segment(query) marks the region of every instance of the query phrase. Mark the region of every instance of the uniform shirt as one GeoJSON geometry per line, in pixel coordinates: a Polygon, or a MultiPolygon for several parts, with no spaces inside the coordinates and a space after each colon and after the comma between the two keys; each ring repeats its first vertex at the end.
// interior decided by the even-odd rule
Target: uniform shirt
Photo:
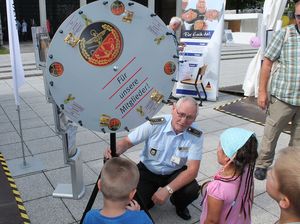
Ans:
{"type": "Polygon", "coordinates": [[[272,61],[279,60],[279,70],[272,75],[271,85],[271,89],[270,93],[277,98],[289,104],[296,106],[300,106],[300,65],[299,61],[300,57],[300,35],[296,29],[294,25],[288,26],[289,31],[288,40],[284,41],[286,30],[282,29],[274,34],[273,38],[266,50],[265,57],[270,59],[272,61]]]}
{"type": "Polygon", "coordinates": [[[133,145],[135,145],[145,141],[144,148],[141,153],[141,160],[148,169],[153,173],[163,175],[167,175],[181,168],[185,165],[188,160],[201,160],[202,156],[203,134],[199,137],[185,131],[176,135],[176,134],[172,127],[171,122],[172,118],[171,115],[162,116],[165,118],[165,123],[161,124],[155,124],[151,125],[149,121],[141,125],[128,135],[128,137],[133,145]]]}

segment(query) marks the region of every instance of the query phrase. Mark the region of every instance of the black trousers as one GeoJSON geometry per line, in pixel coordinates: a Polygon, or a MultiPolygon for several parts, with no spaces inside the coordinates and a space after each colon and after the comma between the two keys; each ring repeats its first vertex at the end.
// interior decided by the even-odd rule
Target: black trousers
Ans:
{"type": "MultiPolygon", "coordinates": [[[[138,167],[140,174],[140,178],[137,189],[137,193],[135,199],[140,203],[141,207],[148,210],[154,206],[154,204],[151,199],[153,195],[159,187],[164,187],[173,180],[183,171],[188,168],[186,166],[174,172],[169,175],[158,175],[153,173],[147,169],[145,165],[141,162],[139,162],[138,167]]],[[[173,201],[176,208],[181,210],[185,208],[196,199],[198,199],[200,186],[198,184],[196,180],[194,180],[188,184],[175,192],[171,196],[173,201]]]]}

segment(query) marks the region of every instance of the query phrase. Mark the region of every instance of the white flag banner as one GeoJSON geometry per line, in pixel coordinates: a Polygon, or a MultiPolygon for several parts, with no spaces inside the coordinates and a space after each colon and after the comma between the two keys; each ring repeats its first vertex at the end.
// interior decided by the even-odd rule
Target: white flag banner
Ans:
{"type": "Polygon", "coordinates": [[[9,46],[11,63],[14,88],[14,92],[15,100],[16,105],[20,105],[19,103],[19,99],[18,90],[25,82],[24,71],[21,59],[19,40],[18,34],[16,26],[16,19],[13,0],[6,0],[7,16],[8,29],[9,39],[9,46]]]}

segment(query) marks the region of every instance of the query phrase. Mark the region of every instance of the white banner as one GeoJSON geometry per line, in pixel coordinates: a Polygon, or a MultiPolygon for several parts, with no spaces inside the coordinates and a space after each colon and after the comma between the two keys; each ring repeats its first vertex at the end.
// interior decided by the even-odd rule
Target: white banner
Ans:
{"type": "Polygon", "coordinates": [[[16,26],[16,19],[13,0],[6,0],[7,16],[8,29],[9,39],[9,46],[11,63],[13,80],[14,90],[15,101],[16,105],[20,105],[19,100],[18,90],[25,82],[24,71],[21,59],[19,42],[18,33],[16,26]]]}
{"type": "Polygon", "coordinates": [[[262,26],[260,27],[261,31],[261,46],[256,54],[250,63],[247,70],[243,85],[244,95],[247,96],[253,96],[257,97],[258,93],[260,74],[260,70],[263,57],[266,46],[267,31],[274,30],[276,25],[276,21],[277,21],[281,18],[284,11],[287,0],[266,0],[264,4],[262,26]]]}
{"type": "MultiPolygon", "coordinates": [[[[178,79],[178,83],[177,81],[174,96],[190,95],[197,98],[197,93],[194,86],[182,84],[180,81],[187,79],[195,79],[197,75],[199,68],[205,64],[208,65],[202,80],[204,88],[206,92],[208,100],[216,101],[218,94],[220,58],[221,45],[224,23],[224,0],[192,0],[188,1],[182,0],[182,9],[183,11],[181,16],[183,23],[180,42],[185,44],[184,50],[180,54],[180,61],[178,79]]],[[[200,94],[204,99],[204,92],[201,86],[199,85],[200,94]]]]}

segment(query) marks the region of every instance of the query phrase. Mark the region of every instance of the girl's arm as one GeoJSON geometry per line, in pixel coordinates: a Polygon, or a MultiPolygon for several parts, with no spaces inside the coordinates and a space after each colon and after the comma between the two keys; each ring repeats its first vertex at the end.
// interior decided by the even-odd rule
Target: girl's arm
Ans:
{"type": "Polygon", "coordinates": [[[219,223],[220,221],[221,214],[223,206],[224,201],[222,200],[218,200],[213,197],[212,197],[208,195],[207,198],[207,214],[206,219],[204,223],[205,224],[210,224],[219,223]]]}

